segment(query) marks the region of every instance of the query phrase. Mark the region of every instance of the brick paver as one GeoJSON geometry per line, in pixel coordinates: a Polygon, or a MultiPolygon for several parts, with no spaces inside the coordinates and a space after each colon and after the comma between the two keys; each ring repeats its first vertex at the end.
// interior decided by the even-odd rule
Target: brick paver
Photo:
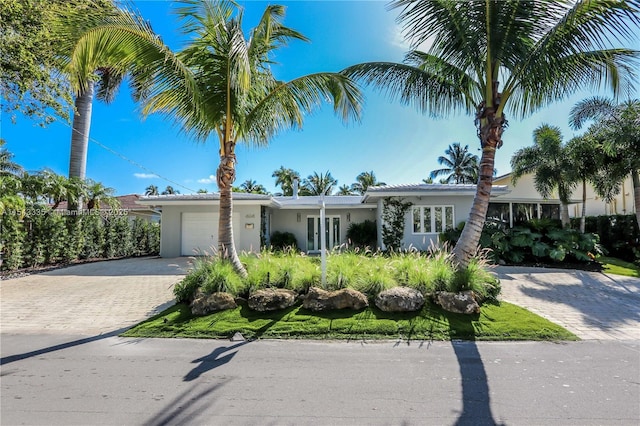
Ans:
{"type": "Polygon", "coordinates": [[[13,279],[0,281],[0,332],[5,333],[58,333],[96,335],[128,327],[161,311],[173,303],[173,286],[181,279],[188,267],[188,259],[133,258],[79,265],[13,279]]]}
{"type": "Polygon", "coordinates": [[[640,279],[635,278],[584,271],[503,266],[496,268],[495,272],[501,280],[502,288],[501,299],[523,307],[568,329],[582,339],[609,340],[640,340],[640,279]]]}

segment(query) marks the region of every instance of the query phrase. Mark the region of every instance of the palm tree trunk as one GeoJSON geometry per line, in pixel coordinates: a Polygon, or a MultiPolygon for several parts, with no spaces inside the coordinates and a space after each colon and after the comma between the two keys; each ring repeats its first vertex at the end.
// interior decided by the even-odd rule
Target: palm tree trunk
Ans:
{"type": "Polygon", "coordinates": [[[220,191],[220,198],[218,234],[218,247],[221,258],[229,260],[237,273],[243,277],[247,277],[247,272],[239,258],[235,247],[233,235],[232,216],[233,211],[231,186],[235,180],[235,166],[236,160],[233,141],[226,141],[224,144],[224,152],[220,158],[220,163],[216,175],[217,184],[220,191]]]}
{"type": "Polygon", "coordinates": [[[632,170],[632,179],[634,191],[634,201],[636,217],[639,228],[640,226],[640,175],[638,170],[632,170]]]}
{"type": "Polygon", "coordinates": [[[477,188],[470,214],[460,237],[453,251],[454,258],[460,269],[465,269],[476,252],[485,221],[490,199],[495,163],[495,152],[502,144],[501,136],[504,130],[505,121],[504,116],[495,116],[495,109],[481,107],[477,119],[480,124],[479,132],[482,148],[482,154],[480,162],[477,188]]]}
{"type": "MultiPolygon", "coordinates": [[[[89,135],[91,123],[92,105],[95,85],[93,81],[89,81],[85,90],[78,94],[75,101],[75,110],[73,118],[69,170],[69,178],[76,177],[82,180],[86,179],[86,166],[88,147],[89,135]]],[[[82,206],[82,200],[80,197],[77,203],[69,203],[69,210],[76,210],[78,206],[82,206]]]]}
{"type": "Polygon", "coordinates": [[[587,180],[583,179],[582,184],[582,210],[580,224],[580,232],[584,234],[585,233],[586,223],[586,181],[587,180]]]}
{"type": "Polygon", "coordinates": [[[570,227],[570,221],[569,216],[568,203],[561,201],[560,202],[560,217],[563,229],[569,229],[570,227]]]}

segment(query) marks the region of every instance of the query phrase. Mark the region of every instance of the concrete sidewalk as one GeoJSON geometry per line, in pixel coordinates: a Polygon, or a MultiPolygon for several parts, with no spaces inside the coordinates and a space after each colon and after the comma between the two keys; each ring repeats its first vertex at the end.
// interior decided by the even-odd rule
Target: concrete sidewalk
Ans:
{"type": "Polygon", "coordinates": [[[0,281],[0,333],[59,333],[79,335],[96,335],[132,326],[174,304],[173,287],[186,273],[189,258],[168,259],[160,258],[130,258],[126,259],[82,264],[18,278],[0,281]]]}
{"type": "Polygon", "coordinates": [[[594,272],[545,268],[515,267],[500,266],[494,269],[502,285],[501,299],[525,308],[566,328],[582,339],[613,340],[640,340],[640,279],[594,272]]]}

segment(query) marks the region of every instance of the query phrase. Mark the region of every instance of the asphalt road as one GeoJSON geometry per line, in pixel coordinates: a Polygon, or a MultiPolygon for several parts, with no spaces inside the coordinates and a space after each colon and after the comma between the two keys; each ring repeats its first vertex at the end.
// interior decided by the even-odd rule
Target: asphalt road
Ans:
{"type": "Polygon", "coordinates": [[[2,347],[0,424],[5,425],[345,425],[552,425],[640,425],[640,343],[636,341],[585,341],[568,343],[500,342],[348,342],[269,341],[239,342],[184,339],[128,339],[105,335],[95,337],[2,334],[2,347]]]}

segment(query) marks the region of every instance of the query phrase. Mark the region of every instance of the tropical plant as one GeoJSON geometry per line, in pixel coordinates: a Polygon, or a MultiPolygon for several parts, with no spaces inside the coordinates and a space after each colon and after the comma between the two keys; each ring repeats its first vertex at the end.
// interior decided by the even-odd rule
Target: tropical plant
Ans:
{"type": "Polygon", "coordinates": [[[386,250],[395,251],[401,249],[402,241],[404,236],[405,216],[412,204],[401,199],[388,197],[383,200],[383,212],[382,217],[383,221],[382,230],[382,241],[386,250]]]}
{"type": "Polygon", "coordinates": [[[378,181],[373,171],[360,173],[356,178],[356,182],[351,185],[351,191],[363,195],[369,187],[386,185],[386,183],[378,181]]]}
{"type": "Polygon", "coordinates": [[[640,227],[640,154],[640,100],[631,100],[618,104],[609,99],[594,97],[579,102],[571,109],[569,121],[573,128],[581,128],[588,120],[596,120],[589,130],[589,135],[594,138],[596,142],[606,155],[602,167],[602,178],[596,183],[595,188],[604,198],[609,200],[620,191],[620,185],[630,174],[633,182],[636,218],[640,227]]]}
{"type": "Polygon", "coordinates": [[[179,123],[184,131],[202,142],[214,134],[218,136],[220,160],[215,178],[220,192],[220,207],[218,241],[220,255],[230,260],[236,271],[244,276],[247,272],[238,257],[232,236],[232,186],[235,179],[236,163],[235,148],[237,143],[242,141],[260,145],[266,145],[274,135],[283,130],[302,126],[304,115],[330,98],[336,111],[345,121],[359,116],[361,99],[359,90],[347,77],[338,73],[317,73],[297,78],[287,82],[278,81],[272,73],[273,53],[292,40],[307,40],[302,34],[282,24],[285,7],[273,5],[266,8],[258,24],[251,32],[248,41],[243,32],[243,15],[232,2],[184,0],[177,12],[183,23],[182,32],[192,37],[191,42],[176,56],[189,72],[178,84],[168,84],[163,77],[165,73],[174,74],[173,69],[160,69],[150,88],[143,109],[144,114],[158,112],[169,116],[179,123]]]}
{"type": "Polygon", "coordinates": [[[265,187],[263,185],[259,184],[254,180],[248,179],[240,185],[240,190],[241,188],[242,192],[258,194],[268,194],[265,187]]]}
{"type": "Polygon", "coordinates": [[[561,206],[560,216],[563,227],[570,227],[568,206],[572,192],[575,187],[576,179],[568,151],[562,143],[562,136],[560,128],[544,124],[535,129],[533,133],[534,146],[523,148],[515,152],[511,160],[512,174],[512,181],[514,185],[523,175],[532,173],[534,177],[534,186],[543,198],[549,198],[556,189],[561,206]]]}
{"type": "Polygon", "coordinates": [[[348,185],[344,184],[339,187],[335,195],[342,196],[347,196],[354,195],[354,193],[352,189],[353,188],[348,185]]]}
{"type": "Polygon", "coordinates": [[[6,143],[5,139],[0,138],[0,176],[8,176],[6,175],[20,176],[23,171],[23,167],[13,161],[14,154],[7,150],[4,146],[6,143]]]}
{"type": "Polygon", "coordinates": [[[441,176],[445,176],[444,183],[467,184],[477,183],[479,163],[478,156],[471,154],[468,150],[468,144],[463,149],[460,144],[456,142],[449,146],[445,151],[445,156],[438,157],[437,163],[445,167],[431,171],[430,176],[431,179],[441,176]]]}
{"type": "Polygon", "coordinates": [[[270,244],[273,249],[278,250],[297,249],[297,239],[293,233],[287,232],[275,231],[270,238],[270,244]]]}
{"type": "Polygon", "coordinates": [[[101,183],[89,179],[86,181],[87,189],[87,209],[90,210],[94,208],[100,209],[102,202],[113,209],[119,207],[119,202],[114,196],[115,192],[114,188],[106,187],[101,183]]]}
{"type": "Polygon", "coordinates": [[[604,157],[603,152],[599,149],[595,139],[587,135],[571,138],[565,147],[566,153],[568,157],[572,174],[577,182],[581,184],[582,202],[582,206],[580,224],[580,232],[585,233],[587,193],[587,183],[591,183],[593,187],[597,187],[602,180],[607,178],[602,173],[604,157]]]}
{"type": "Polygon", "coordinates": [[[375,249],[377,246],[377,227],[375,221],[367,220],[360,223],[351,223],[348,228],[346,235],[349,245],[361,248],[375,249]]]}
{"type": "Polygon", "coordinates": [[[152,196],[159,195],[159,191],[157,186],[155,185],[149,185],[145,190],[145,195],[148,196],[152,196]]]}
{"type": "Polygon", "coordinates": [[[174,189],[171,185],[168,185],[161,193],[161,195],[172,195],[181,193],[179,191],[174,189]]]}
{"type": "Polygon", "coordinates": [[[315,172],[303,180],[300,191],[301,195],[331,195],[334,187],[339,183],[331,174],[328,170],[325,174],[315,172]]]}
{"type": "Polygon", "coordinates": [[[293,196],[293,186],[296,179],[300,182],[300,174],[296,171],[292,169],[281,166],[279,169],[273,172],[272,177],[276,178],[275,185],[280,187],[282,191],[281,195],[286,196],[293,196]]]}
{"type": "Polygon", "coordinates": [[[406,37],[414,48],[424,43],[431,44],[427,53],[415,50],[408,53],[404,63],[375,62],[355,65],[343,71],[346,75],[380,87],[391,97],[435,115],[447,114],[460,110],[473,113],[482,151],[476,196],[460,240],[454,249],[454,256],[460,267],[466,267],[476,250],[486,217],[492,186],[496,150],[502,146],[502,135],[507,125],[506,113],[523,117],[553,102],[563,99],[580,89],[599,86],[604,80],[617,95],[634,80],[638,52],[630,48],[610,47],[610,40],[633,40],[639,20],[637,1],[561,1],[481,0],[458,1],[454,0],[393,0],[391,7],[401,10],[398,20],[403,24],[406,37]]]}

